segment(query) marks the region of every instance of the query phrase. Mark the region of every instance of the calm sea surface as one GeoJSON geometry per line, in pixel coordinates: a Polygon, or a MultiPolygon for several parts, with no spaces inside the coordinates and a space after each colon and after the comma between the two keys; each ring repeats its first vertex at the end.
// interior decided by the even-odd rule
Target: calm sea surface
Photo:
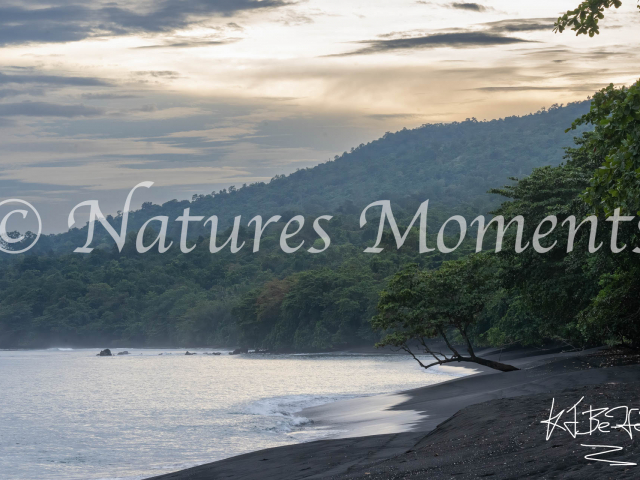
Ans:
{"type": "Polygon", "coordinates": [[[0,351],[0,476],[1,480],[98,479],[141,479],[255,450],[323,438],[337,432],[315,429],[309,420],[294,414],[302,409],[345,398],[392,392],[448,380],[448,373],[423,371],[411,358],[394,355],[282,355],[207,356],[202,349],[197,356],[184,356],[185,350],[129,350],[130,356],[96,357],[97,350],[50,349],[45,351],[0,351]]]}

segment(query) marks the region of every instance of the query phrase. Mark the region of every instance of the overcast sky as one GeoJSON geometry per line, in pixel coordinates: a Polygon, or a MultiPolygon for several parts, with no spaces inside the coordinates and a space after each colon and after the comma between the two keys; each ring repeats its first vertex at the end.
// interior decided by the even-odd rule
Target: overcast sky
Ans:
{"type": "Polygon", "coordinates": [[[121,209],[128,190],[140,181],[155,181],[154,188],[137,193],[134,206],[150,200],[159,203],[245,183],[268,180],[275,175],[314,165],[392,130],[474,117],[480,120],[528,113],[553,104],[581,100],[608,83],[628,84],[638,79],[638,41],[640,37],[640,15],[633,0],[626,0],[622,9],[608,13],[598,38],[575,37],[573,33],[553,34],[551,25],[560,13],[578,5],[579,0],[489,0],[479,3],[403,0],[386,1],[370,0],[212,0],[112,1],[34,0],[22,2],[0,0],[0,199],[19,198],[30,201],[40,210],[47,232],[65,230],[68,211],[81,200],[99,199],[105,213],[121,209]]]}

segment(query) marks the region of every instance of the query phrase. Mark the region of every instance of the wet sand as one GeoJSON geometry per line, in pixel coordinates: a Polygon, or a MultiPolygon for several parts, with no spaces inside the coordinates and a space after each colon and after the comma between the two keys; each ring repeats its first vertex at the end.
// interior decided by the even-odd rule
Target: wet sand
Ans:
{"type": "Polygon", "coordinates": [[[540,422],[548,417],[552,397],[567,408],[584,396],[592,400],[594,407],[611,407],[621,405],[640,408],[640,369],[636,355],[585,352],[573,354],[554,352],[532,355],[531,351],[518,351],[500,354],[502,360],[517,366],[522,370],[506,373],[482,370],[477,374],[393,395],[343,401],[306,410],[301,413],[314,420],[316,428],[325,426],[345,431],[344,437],[258,451],[154,478],[158,480],[266,479],[283,480],[306,479],[369,479],[532,478],[640,478],[640,466],[616,466],[583,459],[591,450],[579,445],[586,443],[604,444],[624,447],[624,451],[605,455],[606,459],[637,458],[626,461],[640,463],[640,458],[627,434],[619,432],[574,438],[561,431],[546,442],[546,426],[540,422]]]}

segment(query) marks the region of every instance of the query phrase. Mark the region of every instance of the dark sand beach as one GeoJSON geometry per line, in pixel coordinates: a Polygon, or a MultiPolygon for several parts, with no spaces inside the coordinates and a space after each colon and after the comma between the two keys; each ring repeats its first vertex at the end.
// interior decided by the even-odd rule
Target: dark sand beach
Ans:
{"type": "MultiPolygon", "coordinates": [[[[483,370],[474,375],[401,393],[402,402],[381,411],[363,415],[363,410],[372,409],[371,399],[354,399],[305,410],[303,414],[321,426],[325,424],[367,435],[325,440],[259,451],[153,478],[158,480],[261,479],[287,480],[302,479],[470,479],[481,478],[504,479],[535,478],[640,478],[640,466],[616,465],[583,458],[598,450],[581,445],[608,445],[622,447],[621,451],[605,454],[601,459],[640,464],[640,450],[624,429],[609,429],[608,433],[598,432],[573,438],[569,433],[556,429],[547,442],[547,426],[541,422],[548,419],[553,398],[556,406],[554,410],[568,409],[585,396],[578,410],[579,414],[591,405],[595,408],[626,406],[640,408],[640,368],[637,355],[624,351],[592,351],[577,353],[519,351],[486,353],[489,358],[501,355],[501,360],[519,367],[520,371],[504,373],[483,370]],[[414,421],[401,432],[374,435],[378,424],[382,434],[388,427],[384,414],[392,417],[403,412],[412,413],[414,421]]],[[[625,420],[619,410],[611,424],[625,420]]],[[[561,421],[567,422],[573,419],[566,412],[561,421]]],[[[638,414],[629,417],[634,424],[639,422],[638,414]]],[[[401,421],[409,417],[395,416],[401,421]]],[[[630,428],[632,437],[638,433],[630,428]]]]}

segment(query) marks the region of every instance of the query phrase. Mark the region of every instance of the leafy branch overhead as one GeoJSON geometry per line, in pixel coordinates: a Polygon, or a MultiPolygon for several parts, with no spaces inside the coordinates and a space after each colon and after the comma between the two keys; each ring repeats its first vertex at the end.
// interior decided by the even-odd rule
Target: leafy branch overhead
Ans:
{"type": "Polygon", "coordinates": [[[619,8],[622,4],[622,0],[584,0],[576,9],[568,11],[556,21],[554,31],[562,33],[565,29],[570,28],[577,33],[575,35],[587,34],[591,37],[599,33],[599,28],[598,24],[599,20],[604,19],[604,10],[612,7],[619,8]]]}

